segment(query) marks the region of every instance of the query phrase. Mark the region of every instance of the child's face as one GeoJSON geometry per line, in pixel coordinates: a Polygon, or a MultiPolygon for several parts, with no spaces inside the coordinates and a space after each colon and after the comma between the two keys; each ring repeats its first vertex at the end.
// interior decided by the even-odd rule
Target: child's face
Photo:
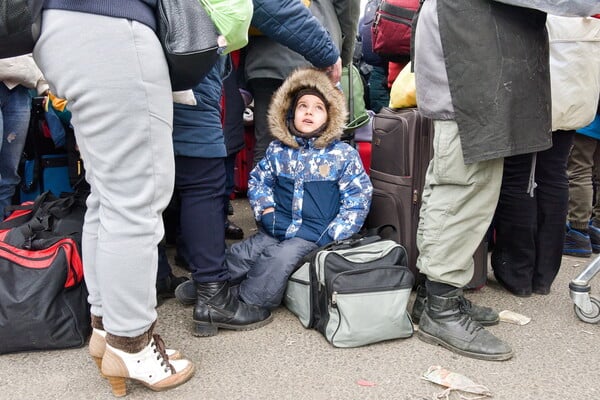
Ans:
{"type": "Polygon", "coordinates": [[[297,130],[302,133],[310,133],[316,130],[325,124],[328,116],[326,107],[323,101],[317,96],[310,94],[305,94],[297,102],[294,114],[294,125],[297,130]]]}

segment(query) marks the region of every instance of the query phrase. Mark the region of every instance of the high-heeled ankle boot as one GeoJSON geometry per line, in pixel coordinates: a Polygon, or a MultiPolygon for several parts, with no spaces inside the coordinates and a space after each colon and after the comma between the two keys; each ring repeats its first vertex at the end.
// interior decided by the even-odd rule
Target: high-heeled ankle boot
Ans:
{"type": "MultiPolygon", "coordinates": [[[[101,371],[102,360],[106,347],[106,332],[103,326],[102,317],[98,317],[92,314],[91,317],[93,331],[89,343],[89,352],[92,358],[95,362],[102,376],[104,377],[101,371]]],[[[166,353],[170,360],[177,360],[182,358],[182,354],[178,350],[170,349],[166,349],[166,353]]]]}
{"type": "Polygon", "coordinates": [[[152,328],[143,334],[134,338],[117,336],[107,333],[106,338],[106,348],[102,360],[101,371],[107,378],[111,386],[112,392],[117,398],[127,395],[126,379],[134,379],[154,391],[161,391],[176,387],[186,382],[193,376],[195,369],[193,364],[188,360],[183,359],[177,360],[170,360],[167,354],[162,340],[159,335],[152,335],[152,328]]]}
{"type": "Polygon", "coordinates": [[[254,305],[250,305],[240,301],[238,297],[232,294],[228,280],[223,282],[201,283],[195,282],[196,291],[197,297],[193,315],[193,320],[195,324],[195,329],[193,333],[196,336],[212,336],[216,334],[219,328],[234,330],[252,330],[263,326],[269,323],[272,319],[272,315],[269,310],[254,305]]]}

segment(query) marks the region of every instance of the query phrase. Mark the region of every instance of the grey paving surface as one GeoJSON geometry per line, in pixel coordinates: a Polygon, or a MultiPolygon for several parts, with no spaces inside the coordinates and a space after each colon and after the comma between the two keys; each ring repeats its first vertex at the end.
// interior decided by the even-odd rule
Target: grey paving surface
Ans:
{"type": "MultiPolygon", "coordinates": [[[[477,303],[515,311],[531,317],[532,321],[525,327],[503,323],[489,329],[512,344],[516,354],[512,360],[504,362],[486,362],[458,356],[444,349],[423,343],[415,337],[351,349],[338,349],[331,347],[318,332],[304,329],[293,315],[283,308],[276,310],[274,321],[264,328],[247,332],[220,331],[217,336],[210,338],[196,338],[190,334],[192,308],[179,305],[173,298],[159,308],[159,324],[157,329],[169,347],[177,348],[197,364],[197,372],[189,383],[168,392],[154,393],[139,384],[129,384],[128,399],[431,399],[444,388],[421,379],[422,374],[431,366],[440,365],[488,387],[496,399],[600,399],[600,325],[589,325],[578,320],[573,311],[573,304],[569,297],[568,283],[589,261],[564,256],[561,270],[550,295],[519,298],[502,291],[490,277],[488,286],[467,296],[477,303]],[[360,386],[360,380],[371,382],[375,386],[360,386]]],[[[61,351],[13,354],[0,356],[0,399],[111,399],[109,385],[99,375],[85,348],[61,351]]],[[[254,224],[245,200],[236,200],[234,221],[244,227],[246,234],[251,234],[254,224]]],[[[594,281],[592,293],[600,294],[600,283],[594,281]]]]}

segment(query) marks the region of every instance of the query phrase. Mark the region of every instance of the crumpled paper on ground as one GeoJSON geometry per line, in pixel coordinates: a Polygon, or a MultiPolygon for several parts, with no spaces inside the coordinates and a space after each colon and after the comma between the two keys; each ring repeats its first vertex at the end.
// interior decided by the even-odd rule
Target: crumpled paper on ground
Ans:
{"type": "Polygon", "coordinates": [[[506,322],[515,324],[520,325],[524,325],[528,324],[531,320],[531,318],[521,314],[508,310],[504,310],[499,313],[499,317],[501,322],[506,322]]]}
{"type": "Polygon", "coordinates": [[[447,388],[447,389],[440,393],[434,395],[434,399],[444,399],[449,400],[452,393],[456,393],[459,397],[459,399],[468,400],[482,399],[483,398],[492,396],[491,391],[486,387],[473,381],[465,376],[448,370],[439,366],[432,366],[423,374],[422,379],[438,384],[447,388]],[[474,394],[477,396],[467,396],[458,392],[464,392],[474,394]]]}

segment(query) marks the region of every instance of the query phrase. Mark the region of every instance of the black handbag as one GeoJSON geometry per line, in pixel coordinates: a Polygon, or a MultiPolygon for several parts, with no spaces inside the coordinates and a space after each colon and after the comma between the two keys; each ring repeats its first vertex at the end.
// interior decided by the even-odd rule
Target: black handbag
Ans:
{"type": "Polygon", "coordinates": [[[190,89],[197,85],[206,75],[219,58],[219,48],[217,41],[218,33],[213,22],[198,0],[159,0],[157,8],[157,32],[166,57],[173,91],[177,91],[190,89]]]}
{"type": "Polygon", "coordinates": [[[85,194],[75,193],[57,199],[49,192],[44,192],[34,202],[11,207],[14,211],[0,226],[0,338],[0,354],[23,351],[62,349],[83,346],[91,331],[90,314],[80,252],[81,234],[85,210],[85,194]]]}
{"type": "Polygon", "coordinates": [[[31,53],[40,34],[41,22],[41,16],[43,0],[13,0],[0,2],[0,58],[6,58],[31,53]]]}

